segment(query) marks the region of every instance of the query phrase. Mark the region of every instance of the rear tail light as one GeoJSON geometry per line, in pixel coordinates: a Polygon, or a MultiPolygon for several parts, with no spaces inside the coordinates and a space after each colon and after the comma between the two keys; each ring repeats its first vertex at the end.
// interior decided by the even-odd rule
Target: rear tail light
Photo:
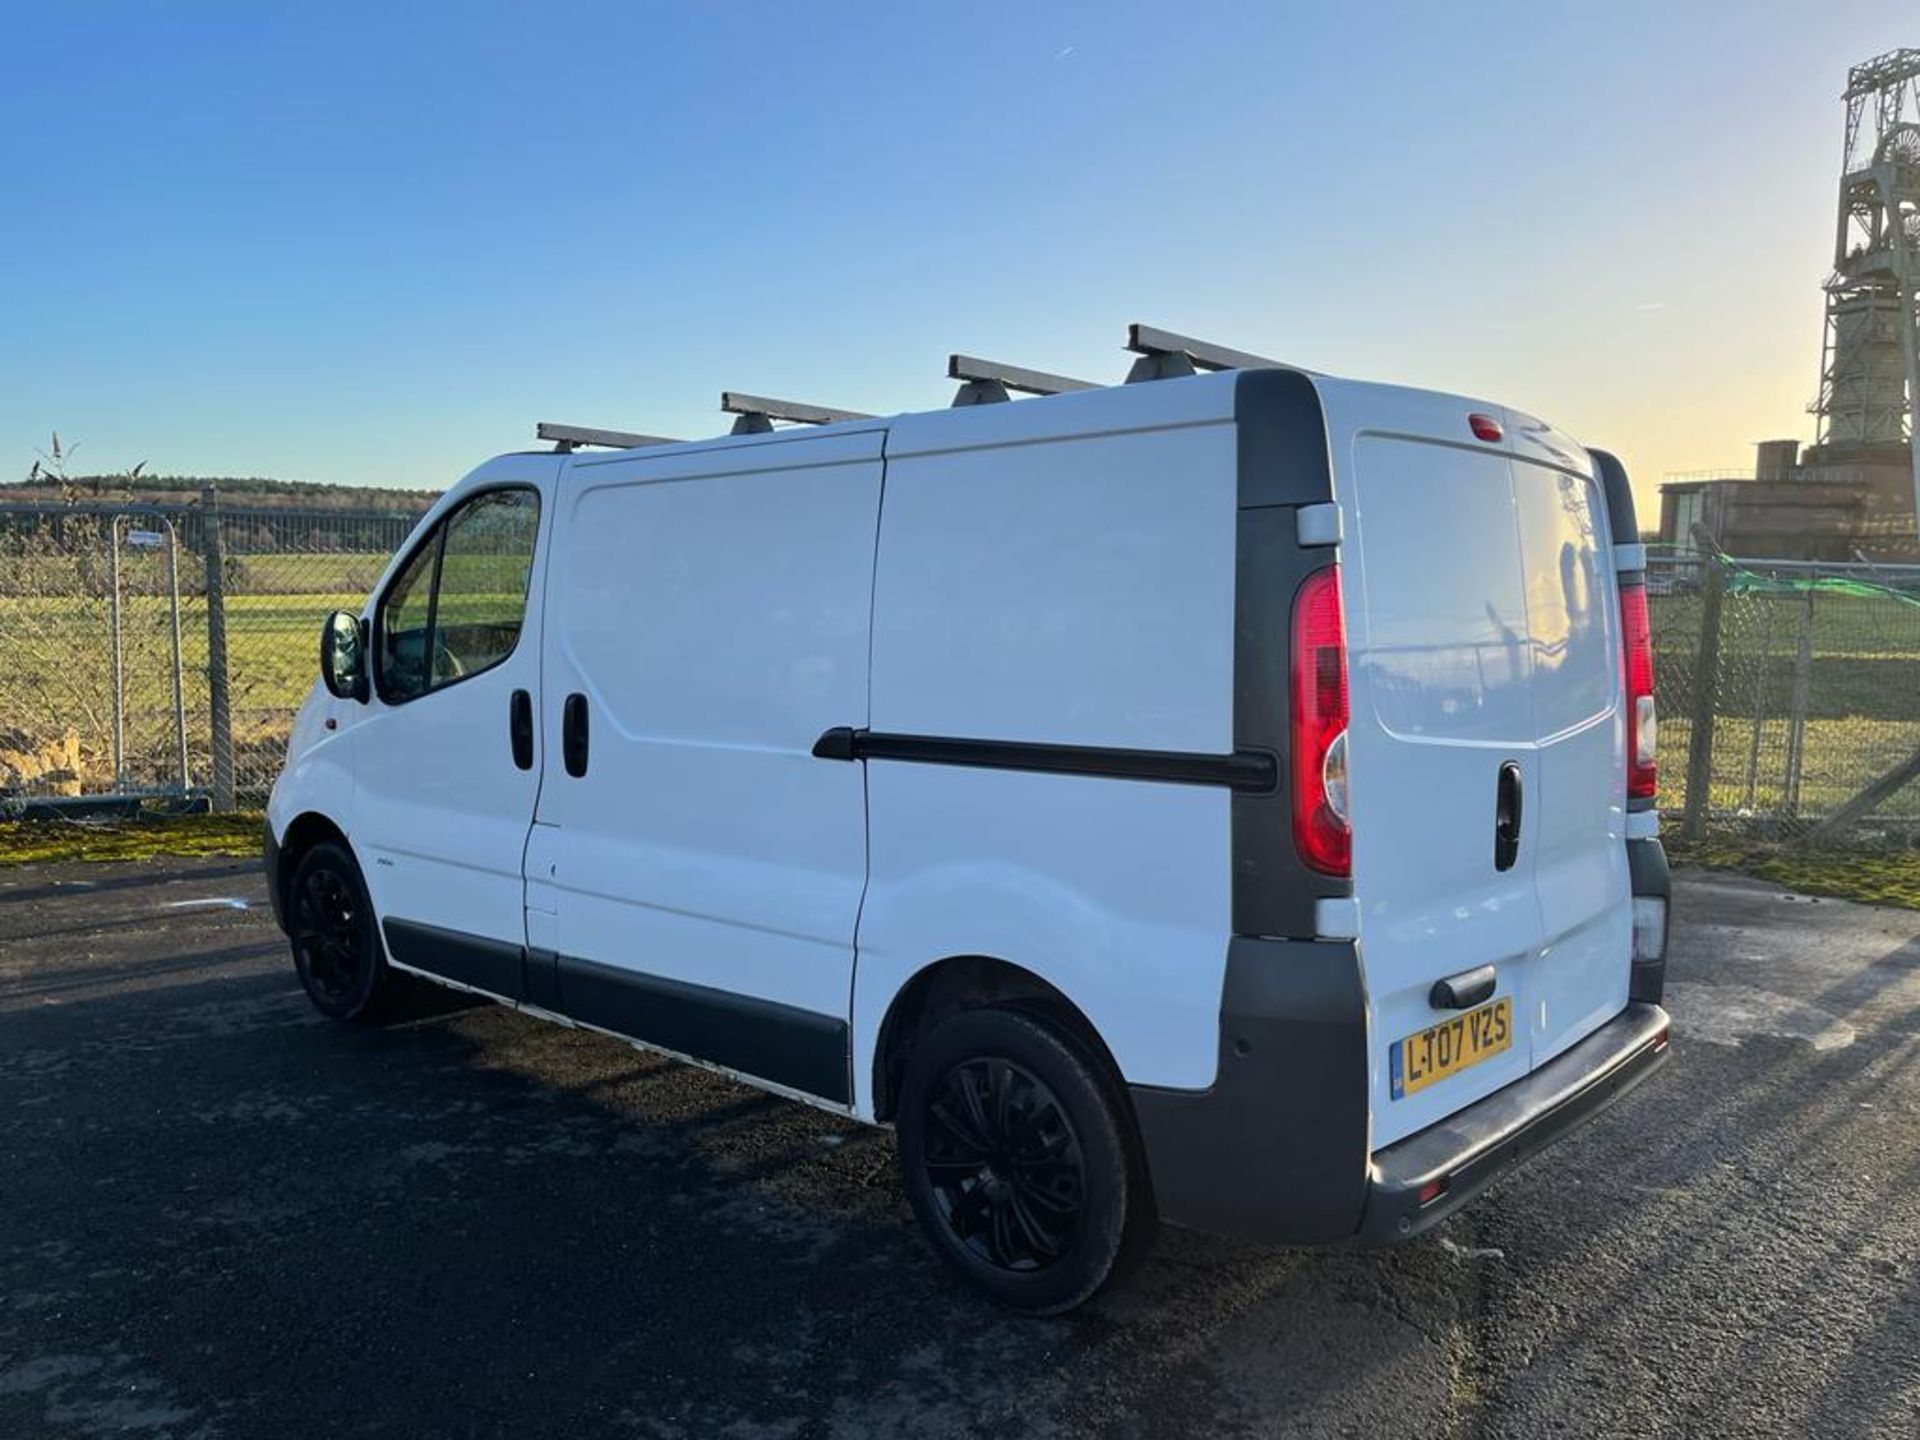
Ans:
{"type": "Polygon", "coordinates": [[[1315,871],[1342,877],[1351,874],[1351,833],[1349,823],[1347,760],[1348,695],[1347,666],[1339,569],[1330,566],[1310,574],[1297,591],[1293,607],[1291,670],[1291,796],[1293,831],[1300,858],[1315,871]]]}
{"type": "Polygon", "coordinates": [[[1623,660],[1627,714],[1628,799],[1653,799],[1657,788],[1656,757],[1657,723],[1653,684],[1653,664],[1646,588],[1643,579],[1636,578],[1621,585],[1623,660]]]}

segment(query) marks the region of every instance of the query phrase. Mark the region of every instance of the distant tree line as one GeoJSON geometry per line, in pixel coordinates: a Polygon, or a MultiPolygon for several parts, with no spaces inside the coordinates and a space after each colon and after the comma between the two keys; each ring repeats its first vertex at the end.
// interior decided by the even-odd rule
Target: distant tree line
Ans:
{"type": "Polygon", "coordinates": [[[204,487],[216,487],[223,501],[247,508],[285,508],[305,510],[378,510],[417,512],[424,509],[439,492],[279,480],[265,477],[211,477],[132,474],[92,475],[54,475],[37,465],[25,480],[0,483],[0,501],[69,503],[124,499],[156,504],[188,504],[198,501],[204,487]]]}

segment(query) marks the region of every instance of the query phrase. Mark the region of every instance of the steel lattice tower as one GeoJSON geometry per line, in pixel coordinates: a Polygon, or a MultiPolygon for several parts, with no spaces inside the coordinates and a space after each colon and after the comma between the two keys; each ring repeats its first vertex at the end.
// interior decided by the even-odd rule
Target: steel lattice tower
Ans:
{"type": "Polygon", "coordinates": [[[1830,462],[1906,450],[1913,474],[1916,515],[1920,515],[1920,448],[1913,445],[1913,416],[1920,403],[1920,315],[1916,309],[1916,290],[1920,288],[1920,49],[1898,49],[1850,69],[1846,92],[1845,145],[1839,193],[1834,272],[1826,284],[1826,322],[1820,390],[1812,409],[1818,418],[1817,444],[1821,456],[1830,462]]]}

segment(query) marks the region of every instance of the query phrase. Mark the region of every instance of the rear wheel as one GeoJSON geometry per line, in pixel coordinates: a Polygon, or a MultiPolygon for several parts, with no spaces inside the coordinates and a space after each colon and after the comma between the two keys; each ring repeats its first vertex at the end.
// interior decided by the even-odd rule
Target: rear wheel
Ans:
{"type": "Polygon", "coordinates": [[[300,860],[289,883],[286,910],[296,970],[312,1004],[330,1018],[346,1021],[373,1021],[385,1017],[402,982],[385,964],[372,908],[359,867],[347,847],[329,840],[314,845],[300,860]]]}
{"type": "Polygon", "coordinates": [[[1152,1231],[1151,1207],[1114,1090],[1069,1040],[1027,1014],[986,1008],[960,1013],[942,1022],[913,1049],[905,1072],[898,1115],[900,1158],[907,1197],[935,1248],[969,1282],[1008,1307],[1032,1314],[1057,1314],[1082,1304],[1125,1269],[1152,1231]]]}

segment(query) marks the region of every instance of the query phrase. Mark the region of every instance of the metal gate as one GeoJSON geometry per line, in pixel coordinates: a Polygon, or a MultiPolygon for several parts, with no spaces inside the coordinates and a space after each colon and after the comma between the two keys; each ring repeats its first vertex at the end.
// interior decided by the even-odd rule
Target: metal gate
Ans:
{"type": "Polygon", "coordinates": [[[198,504],[148,505],[112,501],[0,505],[0,813],[25,801],[61,803],[96,796],[204,798],[217,808],[261,804],[278,770],[292,716],[315,676],[319,625],[329,608],[357,608],[388,558],[413,526],[419,511],[225,509],[209,491],[198,504]]]}

